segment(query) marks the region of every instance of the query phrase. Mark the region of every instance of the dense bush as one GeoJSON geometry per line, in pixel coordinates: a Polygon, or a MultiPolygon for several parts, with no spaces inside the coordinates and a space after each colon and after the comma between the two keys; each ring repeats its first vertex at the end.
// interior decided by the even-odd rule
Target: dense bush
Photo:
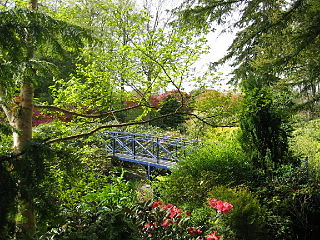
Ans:
{"type": "Polygon", "coordinates": [[[110,240],[135,239],[134,236],[136,233],[135,227],[132,223],[129,218],[126,217],[126,208],[106,206],[101,206],[101,202],[90,202],[87,206],[89,209],[79,206],[73,210],[66,223],[60,227],[54,228],[49,232],[40,237],[41,240],[57,239],[66,240],[103,240],[101,239],[110,240]]]}
{"type": "Polygon", "coordinates": [[[291,149],[297,156],[307,161],[309,165],[309,172],[310,176],[316,181],[320,182],[320,143],[319,139],[320,133],[320,119],[309,121],[307,122],[301,121],[297,124],[297,128],[293,132],[293,136],[290,142],[291,149]]]}
{"type": "Polygon", "coordinates": [[[291,128],[289,121],[291,101],[285,94],[280,94],[267,87],[254,87],[255,79],[248,79],[248,90],[245,95],[244,102],[240,124],[241,130],[240,140],[242,147],[247,154],[248,157],[255,167],[264,170],[268,175],[272,174],[272,170],[285,163],[291,163],[294,161],[289,150],[288,142],[288,138],[291,128]]]}
{"type": "Polygon", "coordinates": [[[271,239],[271,237],[268,237],[268,233],[265,222],[266,211],[261,205],[256,197],[249,191],[243,188],[228,188],[224,186],[213,187],[209,194],[209,198],[215,198],[222,199],[234,205],[234,207],[230,213],[226,215],[223,215],[219,222],[217,224],[217,231],[223,234],[225,240],[231,239],[246,240],[262,240],[271,239]]]}
{"type": "Polygon", "coordinates": [[[181,159],[176,167],[169,176],[159,178],[158,182],[154,184],[161,197],[165,200],[179,205],[189,203],[190,206],[197,207],[201,206],[204,200],[208,197],[208,193],[212,187],[219,185],[234,186],[244,184],[251,185],[258,184],[257,173],[248,162],[246,162],[245,156],[240,147],[236,142],[226,141],[217,145],[205,146],[197,146],[192,149],[184,159],[181,159]]]}
{"type": "Polygon", "coordinates": [[[320,232],[320,225],[318,219],[320,212],[320,195],[319,184],[309,179],[308,175],[308,171],[306,167],[295,167],[291,165],[283,165],[274,173],[274,177],[268,180],[264,185],[255,190],[264,206],[268,208],[268,216],[267,223],[270,234],[278,239],[318,239],[320,232]]]}
{"type": "MultiPolygon", "coordinates": [[[[159,128],[168,129],[170,128],[175,129],[184,122],[185,122],[186,118],[184,115],[180,114],[174,114],[157,120],[150,123],[151,125],[161,127],[159,128]]],[[[158,111],[154,114],[155,116],[156,117],[168,114],[172,114],[179,110],[181,106],[181,102],[174,97],[170,96],[169,96],[165,99],[164,99],[162,104],[158,111]]]]}

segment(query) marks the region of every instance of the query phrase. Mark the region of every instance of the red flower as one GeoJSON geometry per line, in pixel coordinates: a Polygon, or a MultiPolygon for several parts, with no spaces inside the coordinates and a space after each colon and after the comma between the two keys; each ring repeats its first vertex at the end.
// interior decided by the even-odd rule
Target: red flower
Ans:
{"type": "Polygon", "coordinates": [[[152,204],[152,209],[153,209],[163,204],[163,202],[161,201],[157,201],[152,204]]]}
{"type": "Polygon", "coordinates": [[[220,236],[216,236],[217,232],[212,232],[214,233],[210,233],[209,235],[210,236],[205,239],[207,240],[220,240],[220,236]]]}
{"type": "Polygon", "coordinates": [[[190,211],[186,211],[186,215],[191,216],[191,212],[190,211]]]}
{"type": "Polygon", "coordinates": [[[155,228],[154,224],[150,222],[150,223],[145,224],[143,228],[147,229],[148,230],[154,230],[155,228]]]}
{"type": "Polygon", "coordinates": [[[173,204],[170,203],[161,207],[163,209],[169,209],[173,207],[173,204]]]}
{"type": "Polygon", "coordinates": [[[192,236],[195,236],[200,235],[204,232],[200,229],[198,229],[194,227],[191,227],[187,229],[188,233],[192,236]]]}
{"type": "Polygon", "coordinates": [[[174,222],[173,221],[169,219],[165,219],[162,223],[161,226],[167,227],[173,224],[174,222]]]}
{"type": "Polygon", "coordinates": [[[174,206],[172,207],[171,207],[169,211],[170,211],[169,218],[172,218],[179,213],[183,212],[175,206],[174,206]]]}
{"type": "Polygon", "coordinates": [[[230,212],[233,207],[233,205],[227,202],[226,202],[219,200],[212,198],[214,199],[209,200],[209,201],[208,205],[218,210],[218,212],[220,212],[226,214],[230,212]]]}

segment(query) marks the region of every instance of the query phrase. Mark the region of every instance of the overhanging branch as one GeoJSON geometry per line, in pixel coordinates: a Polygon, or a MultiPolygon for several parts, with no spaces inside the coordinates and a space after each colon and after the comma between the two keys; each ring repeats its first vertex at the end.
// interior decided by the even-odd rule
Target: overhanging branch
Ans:
{"type": "Polygon", "coordinates": [[[182,112],[176,112],[178,111],[171,113],[163,115],[147,120],[138,121],[123,123],[106,125],[100,126],[95,128],[88,132],[79,134],[72,135],[65,137],[52,139],[45,142],[45,143],[49,144],[53,143],[58,142],[69,140],[83,137],[87,137],[101,130],[108,128],[123,127],[128,126],[145,124],[154,121],[171,116],[179,114],[192,116],[204,123],[212,127],[236,127],[233,125],[214,125],[206,121],[200,117],[195,114],[182,112]]]}
{"type": "Polygon", "coordinates": [[[101,130],[108,128],[122,127],[136,125],[145,124],[159,119],[171,116],[176,114],[178,113],[169,113],[171,114],[167,114],[157,117],[147,120],[138,121],[123,123],[106,125],[100,126],[95,128],[88,132],[84,133],[67,136],[68,137],[57,138],[50,140],[49,140],[44,143],[49,143],[47,144],[69,140],[89,136],[101,130]]]}
{"type": "Polygon", "coordinates": [[[184,115],[187,115],[195,117],[195,118],[204,123],[212,127],[216,128],[220,127],[227,128],[235,127],[235,125],[219,125],[213,124],[200,117],[195,114],[191,113],[184,113],[184,115]]]}
{"type": "Polygon", "coordinates": [[[35,105],[35,107],[39,108],[48,109],[61,112],[75,116],[89,118],[101,118],[112,115],[118,113],[131,110],[142,106],[143,105],[140,104],[130,107],[112,111],[106,112],[104,113],[100,113],[88,114],[76,112],[64,109],[60,107],[49,105],[35,105]]]}

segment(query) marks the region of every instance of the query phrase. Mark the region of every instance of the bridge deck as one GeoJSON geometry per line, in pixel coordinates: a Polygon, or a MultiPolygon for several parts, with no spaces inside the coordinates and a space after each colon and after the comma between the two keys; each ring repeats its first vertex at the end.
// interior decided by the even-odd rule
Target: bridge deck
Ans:
{"type": "Polygon", "coordinates": [[[109,155],[114,156],[124,161],[132,162],[153,167],[163,168],[164,169],[171,170],[174,165],[175,167],[176,163],[176,162],[161,160],[157,160],[153,158],[150,158],[138,156],[132,157],[134,156],[124,154],[120,154],[116,153],[118,154],[111,154],[109,155]]]}

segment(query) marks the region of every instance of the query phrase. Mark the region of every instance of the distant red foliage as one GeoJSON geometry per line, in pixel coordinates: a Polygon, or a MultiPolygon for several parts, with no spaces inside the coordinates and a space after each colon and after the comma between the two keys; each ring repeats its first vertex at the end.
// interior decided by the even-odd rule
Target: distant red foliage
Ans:
{"type": "Polygon", "coordinates": [[[72,118],[73,117],[69,114],[62,114],[58,112],[54,111],[53,111],[49,113],[41,113],[38,108],[34,108],[33,111],[32,127],[45,123],[51,122],[57,119],[58,119],[63,122],[70,122],[72,118]]]}
{"type": "Polygon", "coordinates": [[[190,105],[191,95],[187,93],[181,92],[177,91],[179,90],[176,90],[167,92],[164,93],[159,95],[155,95],[151,96],[149,102],[152,107],[160,108],[162,102],[166,100],[167,98],[171,96],[180,101],[184,101],[183,102],[186,106],[190,105]]]}
{"type": "MultiPolygon", "coordinates": [[[[151,107],[160,108],[162,103],[170,96],[175,98],[180,101],[184,100],[183,101],[186,106],[190,105],[191,97],[191,95],[187,93],[181,92],[181,93],[177,90],[172,90],[174,91],[170,91],[157,95],[152,95],[149,100],[149,103],[151,107]]],[[[125,100],[123,103],[125,108],[133,107],[138,105],[138,98],[137,96],[137,100],[133,99],[129,100],[125,100]]]]}
{"type": "Polygon", "coordinates": [[[125,108],[128,108],[133,107],[138,105],[138,102],[133,100],[125,100],[123,103],[125,108]]]}

